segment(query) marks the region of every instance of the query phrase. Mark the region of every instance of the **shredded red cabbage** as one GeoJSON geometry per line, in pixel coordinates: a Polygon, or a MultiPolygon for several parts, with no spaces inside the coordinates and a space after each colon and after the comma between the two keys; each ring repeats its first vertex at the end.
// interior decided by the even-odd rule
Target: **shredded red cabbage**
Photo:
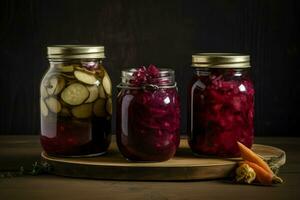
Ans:
{"type": "Polygon", "coordinates": [[[240,141],[247,146],[252,147],[253,139],[254,92],[252,81],[247,76],[243,77],[239,77],[215,73],[217,74],[206,77],[200,77],[194,81],[192,88],[193,98],[192,106],[193,112],[192,120],[193,124],[189,131],[191,136],[189,143],[193,151],[199,154],[208,154],[222,156],[239,156],[239,150],[236,141],[240,141]],[[203,87],[196,87],[197,84],[203,87]]]}
{"type": "MultiPolygon", "coordinates": [[[[170,159],[175,153],[180,141],[180,113],[179,98],[176,88],[170,88],[166,89],[160,88],[156,90],[140,90],[126,89],[121,91],[118,97],[117,118],[117,129],[118,143],[120,150],[125,157],[131,160],[150,161],[162,161],[170,159]]],[[[159,80],[160,70],[151,64],[148,68],[144,67],[138,68],[134,73],[131,82],[132,86],[141,86],[145,84],[160,84],[159,80]]]]}

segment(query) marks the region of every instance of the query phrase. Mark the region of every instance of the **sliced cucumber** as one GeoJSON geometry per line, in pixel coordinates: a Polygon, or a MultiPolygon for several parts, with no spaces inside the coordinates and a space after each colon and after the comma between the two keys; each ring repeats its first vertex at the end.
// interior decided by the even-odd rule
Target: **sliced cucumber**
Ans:
{"type": "Polygon", "coordinates": [[[48,117],[48,109],[44,101],[41,99],[40,102],[40,106],[41,114],[46,117],[47,115],[48,117]]]}
{"type": "Polygon", "coordinates": [[[70,105],[78,105],[83,103],[89,96],[89,92],[87,88],[83,85],[79,83],[73,83],[64,89],[61,94],[61,98],[62,98],[64,102],[70,105]]]}
{"type": "MultiPolygon", "coordinates": [[[[78,83],[78,81],[76,80],[69,80],[67,83],[67,85],[72,85],[70,84],[78,83]]],[[[74,78],[75,78],[75,77],[74,76],[74,78]]]]}
{"type": "Polygon", "coordinates": [[[106,105],[106,110],[109,115],[112,115],[112,100],[110,97],[108,100],[107,98],[106,105]]]}
{"type": "Polygon", "coordinates": [[[105,76],[103,77],[102,84],[107,95],[110,96],[111,96],[112,92],[112,86],[111,81],[107,73],[105,71],[105,76]]]}
{"type": "Polygon", "coordinates": [[[99,80],[97,80],[95,76],[91,74],[89,74],[85,72],[79,70],[75,70],[77,71],[74,71],[74,74],[75,78],[84,83],[92,85],[97,84],[99,84],[99,80]]]}
{"type": "Polygon", "coordinates": [[[106,115],[106,108],[105,110],[106,105],[105,105],[106,103],[104,99],[99,99],[94,103],[93,107],[93,111],[96,116],[101,117],[105,117],[106,115]]]}
{"type": "Polygon", "coordinates": [[[75,66],[73,65],[59,65],[58,67],[57,65],[55,69],[61,73],[61,72],[65,73],[69,73],[74,71],[75,66]]]}
{"type": "Polygon", "coordinates": [[[99,91],[98,90],[99,96],[100,98],[105,99],[106,99],[106,95],[104,89],[102,85],[99,85],[98,89],[99,91]]]}
{"type": "Polygon", "coordinates": [[[77,106],[71,109],[73,110],[71,111],[74,117],[82,119],[83,118],[87,118],[91,116],[92,115],[93,105],[91,104],[84,104],[77,106]]]}
{"type": "Polygon", "coordinates": [[[93,69],[93,71],[87,69],[83,67],[76,67],[75,69],[83,72],[87,72],[86,73],[94,75],[96,73],[93,69]]]}
{"type": "Polygon", "coordinates": [[[50,77],[49,83],[47,87],[47,91],[49,95],[53,95],[58,83],[58,79],[56,77],[52,77],[51,79],[50,77]]]}
{"type": "Polygon", "coordinates": [[[55,98],[54,97],[50,97],[46,99],[45,98],[45,102],[50,111],[54,113],[59,113],[61,110],[61,105],[59,101],[55,98]]]}
{"type": "Polygon", "coordinates": [[[60,100],[60,102],[62,106],[63,109],[64,107],[69,109],[69,108],[72,106],[68,104],[62,100],[60,100]]]}
{"type": "Polygon", "coordinates": [[[91,86],[87,86],[87,88],[89,91],[89,96],[87,100],[86,99],[85,103],[90,103],[95,101],[98,97],[98,87],[95,85],[91,86]]]}
{"type": "Polygon", "coordinates": [[[62,78],[58,78],[57,86],[56,87],[54,93],[54,95],[57,95],[64,89],[65,85],[65,80],[62,78]]]}
{"type": "Polygon", "coordinates": [[[53,77],[49,80],[49,84],[47,88],[47,91],[49,95],[56,95],[60,93],[65,86],[65,80],[63,78],[57,77],[53,77]]]}
{"type": "Polygon", "coordinates": [[[49,97],[48,96],[48,94],[46,89],[44,85],[41,85],[40,90],[42,99],[43,98],[49,97]]]}
{"type": "Polygon", "coordinates": [[[75,71],[74,70],[74,65],[65,65],[67,66],[63,66],[59,68],[60,70],[61,71],[66,73],[71,72],[75,71]]]}
{"type": "Polygon", "coordinates": [[[67,79],[71,79],[69,80],[75,79],[75,75],[74,77],[73,72],[72,74],[66,73],[62,73],[61,75],[67,79]]]}

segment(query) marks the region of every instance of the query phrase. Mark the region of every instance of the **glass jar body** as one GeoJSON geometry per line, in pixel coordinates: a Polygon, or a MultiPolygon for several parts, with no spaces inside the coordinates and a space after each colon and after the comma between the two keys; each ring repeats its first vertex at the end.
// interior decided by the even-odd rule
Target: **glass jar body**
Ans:
{"type": "Polygon", "coordinates": [[[41,83],[40,88],[41,126],[41,133],[40,140],[43,148],[49,155],[64,156],[90,156],[102,154],[106,152],[111,140],[111,115],[112,111],[111,92],[111,82],[109,76],[102,64],[102,59],[75,59],[71,60],[59,61],[51,60],[49,69],[44,76],[41,83]]]}
{"type": "Polygon", "coordinates": [[[119,92],[117,99],[117,143],[120,151],[123,155],[126,158],[133,161],[164,161],[172,158],[175,154],[180,141],[180,110],[179,97],[177,92],[177,88],[160,88],[155,90],[139,89],[130,89],[122,88],[119,92]]]}
{"type": "Polygon", "coordinates": [[[231,68],[195,68],[194,76],[189,86],[188,105],[188,120],[187,131],[189,138],[189,144],[193,152],[197,154],[227,157],[236,157],[240,155],[237,143],[238,140],[250,148],[252,146],[254,134],[253,118],[254,114],[254,90],[253,85],[248,68],[241,69],[231,68]]]}

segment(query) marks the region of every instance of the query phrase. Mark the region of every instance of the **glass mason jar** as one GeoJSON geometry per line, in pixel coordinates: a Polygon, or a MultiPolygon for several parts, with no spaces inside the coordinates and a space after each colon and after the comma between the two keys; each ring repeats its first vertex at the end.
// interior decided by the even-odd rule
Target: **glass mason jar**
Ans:
{"type": "Polygon", "coordinates": [[[51,155],[64,156],[93,156],[105,153],[110,143],[111,131],[112,99],[111,101],[112,88],[111,81],[102,63],[104,57],[104,46],[98,46],[60,45],[48,47],[48,57],[50,66],[43,78],[40,86],[41,134],[40,141],[45,152],[51,155]]]}
{"type": "Polygon", "coordinates": [[[156,84],[144,84],[138,87],[132,84],[133,74],[137,69],[130,69],[128,70],[122,71],[122,82],[118,85],[119,91],[117,99],[117,143],[120,151],[126,159],[133,161],[164,161],[173,157],[178,147],[180,140],[180,106],[175,79],[174,71],[169,69],[159,69],[159,76],[152,82],[156,84]]]}
{"type": "Polygon", "coordinates": [[[250,77],[250,58],[248,55],[224,53],[205,53],[192,55],[192,66],[194,69],[194,76],[189,86],[188,107],[188,122],[187,131],[189,138],[189,144],[192,150],[195,154],[219,156],[224,157],[238,157],[240,154],[237,144],[237,140],[250,148],[253,142],[254,134],[253,118],[254,114],[254,90],[252,81],[250,77]]]}

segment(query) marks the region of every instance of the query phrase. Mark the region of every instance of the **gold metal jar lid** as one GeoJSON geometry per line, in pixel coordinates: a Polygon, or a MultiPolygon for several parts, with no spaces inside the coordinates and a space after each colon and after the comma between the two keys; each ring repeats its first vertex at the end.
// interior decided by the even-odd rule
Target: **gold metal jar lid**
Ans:
{"type": "Polygon", "coordinates": [[[233,53],[200,53],[192,55],[192,67],[209,68],[250,68],[250,56],[245,54],[233,53]]]}
{"type": "Polygon", "coordinates": [[[47,49],[48,58],[49,60],[54,59],[86,59],[84,58],[91,59],[98,59],[105,58],[104,50],[104,46],[99,46],[79,45],[54,45],[52,46],[48,46],[47,49]]]}

